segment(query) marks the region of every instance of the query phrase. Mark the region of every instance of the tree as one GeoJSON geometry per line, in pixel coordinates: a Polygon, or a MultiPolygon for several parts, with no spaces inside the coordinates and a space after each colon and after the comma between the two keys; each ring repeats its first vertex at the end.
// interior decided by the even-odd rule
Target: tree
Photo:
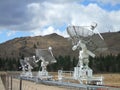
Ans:
{"type": "Polygon", "coordinates": [[[35,43],[33,46],[33,48],[35,48],[36,50],[37,47],[35,43]]]}

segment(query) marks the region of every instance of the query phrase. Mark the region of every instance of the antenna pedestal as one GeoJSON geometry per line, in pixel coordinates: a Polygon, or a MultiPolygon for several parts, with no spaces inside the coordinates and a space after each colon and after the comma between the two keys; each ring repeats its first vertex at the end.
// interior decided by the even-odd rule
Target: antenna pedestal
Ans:
{"type": "Polygon", "coordinates": [[[92,69],[88,68],[90,69],[84,69],[80,67],[74,67],[74,70],[73,77],[76,79],[80,77],[92,77],[93,73],[92,69]]]}
{"type": "Polygon", "coordinates": [[[43,59],[41,63],[42,71],[38,71],[38,78],[42,80],[51,80],[52,78],[52,76],[48,75],[48,70],[47,72],[46,68],[48,64],[49,63],[44,60],[43,59]]]}
{"type": "Polygon", "coordinates": [[[20,76],[23,77],[33,77],[32,72],[30,71],[26,71],[28,72],[22,72],[20,76]]]}
{"type": "Polygon", "coordinates": [[[42,70],[40,71],[38,71],[38,78],[42,80],[51,80],[52,78],[52,76],[48,74],[47,67],[48,64],[51,64],[56,62],[56,61],[53,55],[52,51],[52,47],[47,48],[49,49],[36,49],[36,56],[40,59],[37,61],[41,61],[41,66],[42,70]]]}
{"type": "Polygon", "coordinates": [[[88,69],[79,67],[74,67],[73,77],[74,79],[79,81],[82,85],[83,83],[87,84],[91,84],[102,85],[103,83],[103,77],[94,77],[93,74],[93,70],[89,68],[88,69]]]}
{"type": "Polygon", "coordinates": [[[52,76],[48,74],[48,71],[38,71],[38,73],[37,77],[42,80],[52,80],[52,76]]]}

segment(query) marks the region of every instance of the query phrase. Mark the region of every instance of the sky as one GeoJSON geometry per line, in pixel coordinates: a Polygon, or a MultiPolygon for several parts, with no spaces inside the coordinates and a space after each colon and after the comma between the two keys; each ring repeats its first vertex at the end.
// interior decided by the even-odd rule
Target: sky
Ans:
{"type": "Polygon", "coordinates": [[[0,0],[0,43],[7,42],[5,41],[20,37],[32,36],[36,36],[40,35],[42,36],[53,33],[56,33],[65,37],[69,36],[68,35],[66,31],[66,27],[70,25],[74,25],[81,26],[91,25],[92,22],[96,22],[98,25],[96,29],[100,32],[117,31],[119,31],[120,29],[120,0],[6,0],[0,0]]]}

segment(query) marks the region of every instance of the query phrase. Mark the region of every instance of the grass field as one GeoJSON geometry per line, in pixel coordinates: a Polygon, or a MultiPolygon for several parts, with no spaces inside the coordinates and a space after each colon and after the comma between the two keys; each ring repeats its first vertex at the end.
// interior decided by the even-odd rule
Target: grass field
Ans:
{"type": "MultiPolygon", "coordinates": [[[[104,85],[112,86],[119,87],[120,87],[120,73],[105,73],[103,74],[95,74],[92,76],[98,76],[98,77],[102,76],[103,77],[103,81],[104,85]]],[[[55,73],[51,73],[51,74],[56,76],[57,78],[57,73],[53,72],[55,73]]]]}
{"type": "Polygon", "coordinates": [[[95,76],[103,76],[104,78],[104,83],[105,85],[114,86],[120,87],[120,73],[110,73],[106,74],[95,74],[95,76]]]}

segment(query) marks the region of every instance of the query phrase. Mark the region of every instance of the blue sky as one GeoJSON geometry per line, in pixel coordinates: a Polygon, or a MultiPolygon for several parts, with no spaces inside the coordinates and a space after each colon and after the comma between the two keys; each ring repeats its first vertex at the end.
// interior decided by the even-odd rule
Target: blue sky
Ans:
{"type": "Polygon", "coordinates": [[[67,37],[66,28],[69,25],[80,25],[78,26],[90,25],[92,21],[93,22],[96,22],[98,25],[97,29],[101,32],[116,31],[120,30],[119,28],[120,26],[120,0],[18,0],[10,0],[6,2],[5,0],[0,0],[0,43],[2,43],[15,38],[28,36],[47,35],[47,34],[56,33],[65,37],[67,37]]]}
{"type": "Polygon", "coordinates": [[[26,31],[14,31],[6,30],[2,30],[1,35],[0,33],[1,37],[0,38],[1,42],[0,40],[1,43],[15,38],[22,37],[30,36],[30,33],[26,31]]]}
{"type": "MultiPolygon", "coordinates": [[[[90,4],[91,3],[97,4],[99,7],[107,11],[115,11],[120,10],[120,3],[115,2],[117,3],[115,4],[114,6],[112,2],[104,3],[101,2],[97,2],[97,0],[84,0],[81,2],[80,3],[86,6],[90,4]]],[[[106,1],[108,0],[104,0],[106,1]]],[[[99,1],[100,0],[98,0],[98,1],[99,1]]],[[[120,2],[120,1],[119,0],[119,2],[120,2]]]]}

